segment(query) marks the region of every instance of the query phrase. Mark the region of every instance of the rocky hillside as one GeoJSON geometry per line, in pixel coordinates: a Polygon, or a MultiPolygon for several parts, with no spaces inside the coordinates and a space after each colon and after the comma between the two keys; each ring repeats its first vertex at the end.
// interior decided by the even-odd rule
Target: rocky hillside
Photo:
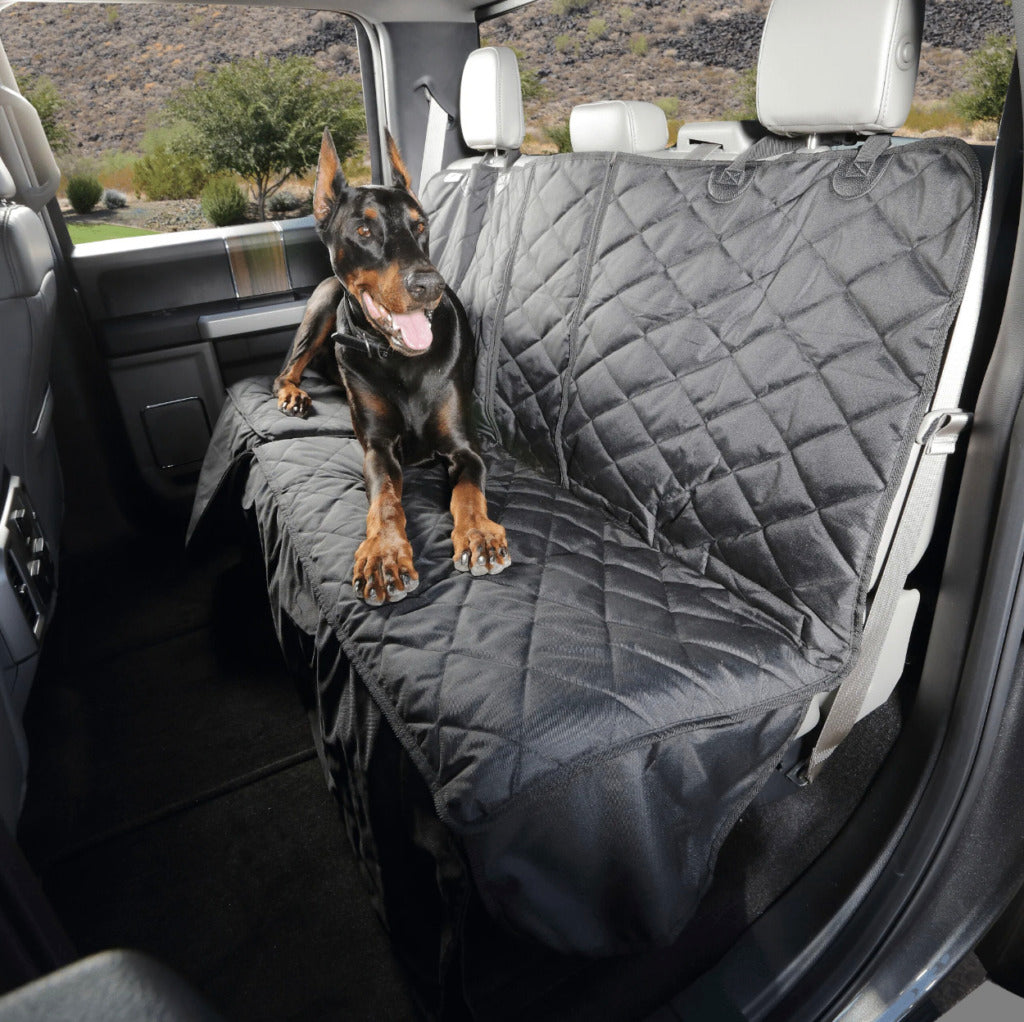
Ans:
{"type": "MultiPolygon", "coordinates": [[[[626,98],[660,101],[672,118],[693,120],[717,117],[741,104],[741,72],[755,64],[768,0],[721,0],[660,2],[656,0],[633,0],[628,4],[591,3],[586,0],[545,0],[482,26],[484,39],[514,46],[524,54],[526,65],[536,69],[545,88],[542,100],[533,104],[534,121],[563,121],[575,103],[602,98],[626,98]]],[[[916,99],[925,103],[946,99],[963,88],[966,56],[994,32],[1012,33],[1012,13],[1002,0],[927,0],[923,50],[916,99]]]]}
{"type": "MultiPolygon", "coordinates": [[[[310,54],[323,66],[346,76],[359,73],[354,33],[345,17],[298,10],[182,5],[67,5],[20,3],[0,13],[0,34],[16,72],[50,76],[66,102],[66,120],[74,130],[76,153],[94,157],[112,151],[137,152],[144,132],[157,119],[168,96],[203,72],[245,54],[310,54]]],[[[767,0],[632,0],[628,3],[601,3],[594,0],[544,0],[482,26],[485,40],[516,45],[534,88],[529,110],[531,125],[563,123],[573,103],[596,98],[658,99],[674,119],[714,117],[738,105],[741,72],[754,63],[767,0]]],[[[930,0],[918,93],[921,101],[943,99],[962,86],[965,54],[980,44],[988,32],[1009,30],[1010,11],[1001,0],[930,0]]]]}
{"type": "Polygon", "coordinates": [[[347,17],[306,11],[228,6],[57,4],[24,3],[0,12],[0,36],[16,74],[42,74],[53,80],[66,103],[66,117],[81,155],[97,156],[110,150],[136,152],[144,132],[155,123],[169,95],[192,82],[196,75],[243,56],[264,53],[280,56],[299,54],[314,56],[320,65],[344,75],[359,76],[355,33],[347,17]]]}

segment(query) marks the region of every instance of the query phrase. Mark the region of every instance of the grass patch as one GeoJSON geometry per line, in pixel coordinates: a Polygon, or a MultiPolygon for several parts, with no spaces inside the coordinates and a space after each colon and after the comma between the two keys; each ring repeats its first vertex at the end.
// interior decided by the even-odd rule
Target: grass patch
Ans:
{"type": "Polygon", "coordinates": [[[77,245],[93,242],[150,235],[160,233],[151,230],[106,224],[69,224],[68,229],[72,242],[77,245]]]}
{"type": "Polygon", "coordinates": [[[962,136],[969,134],[971,125],[959,112],[952,101],[940,101],[929,103],[914,103],[904,125],[904,130],[910,133],[922,134],[928,131],[937,131],[947,135],[962,136]]]}

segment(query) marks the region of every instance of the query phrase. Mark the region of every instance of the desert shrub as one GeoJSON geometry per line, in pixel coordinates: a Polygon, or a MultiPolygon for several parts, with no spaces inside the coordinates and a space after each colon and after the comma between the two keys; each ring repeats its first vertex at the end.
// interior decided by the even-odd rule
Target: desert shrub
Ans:
{"type": "Polygon", "coordinates": [[[134,165],[138,158],[137,154],[117,151],[106,151],[96,159],[95,166],[92,171],[106,188],[126,193],[132,192],[134,186],[134,165]]]}
{"type": "Polygon", "coordinates": [[[545,128],[545,132],[549,140],[556,145],[558,153],[572,152],[569,125],[567,121],[560,124],[547,126],[545,128]]]}
{"type": "Polygon", "coordinates": [[[999,123],[996,119],[983,119],[978,121],[974,122],[971,133],[976,138],[985,141],[995,141],[998,135],[999,123]]]}
{"type": "Polygon", "coordinates": [[[572,37],[567,33],[562,33],[555,37],[554,42],[554,46],[557,52],[562,53],[566,52],[572,45],[572,37]]]}
{"type": "Polygon", "coordinates": [[[665,97],[654,100],[654,103],[665,113],[667,118],[673,118],[677,117],[679,110],[679,99],[676,97],[665,97]]]}
{"type": "Polygon", "coordinates": [[[247,207],[246,197],[235,181],[227,177],[212,178],[202,191],[201,204],[204,215],[216,226],[221,227],[240,222],[244,217],[247,207]]]}
{"type": "Polygon", "coordinates": [[[734,96],[738,104],[736,108],[727,111],[724,116],[727,120],[753,120],[757,118],[756,101],[756,66],[752,66],[740,72],[736,86],[734,96]]]}
{"type": "Polygon", "coordinates": [[[99,201],[103,193],[103,187],[94,176],[87,174],[74,174],[67,180],[66,191],[67,197],[74,211],[79,214],[89,213],[99,201]]]}
{"type": "Polygon", "coordinates": [[[176,200],[198,197],[209,179],[209,175],[201,158],[195,155],[160,142],[152,146],[151,151],[136,161],[133,170],[133,181],[136,192],[145,195],[151,200],[176,200]]]}
{"type": "Polygon", "coordinates": [[[537,70],[526,65],[524,53],[516,47],[512,47],[519,64],[522,98],[524,103],[534,100],[542,100],[547,94],[547,90],[537,70]]]}
{"type": "Polygon", "coordinates": [[[591,41],[595,41],[602,38],[607,34],[608,26],[606,19],[602,17],[595,17],[588,22],[587,29],[587,38],[591,41]]]}
{"type": "Polygon", "coordinates": [[[270,213],[275,214],[279,214],[294,211],[302,206],[303,200],[290,191],[282,190],[273,194],[267,201],[267,208],[270,213]]]}
{"type": "Polygon", "coordinates": [[[968,133],[970,126],[959,113],[951,101],[935,101],[927,103],[914,103],[904,123],[904,128],[907,132],[923,134],[928,131],[940,131],[945,134],[962,135],[968,133]]]}
{"type": "Polygon", "coordinates": [[[648,41],[646,35],[642,34],[638,34],[631,37],[629,45],[630,52],[637,56],[642,56],[647,54],[648,50],[648,41]]]}
{"type": "Polygon", "coordinates": [[[591,0],[552,0],[551,10],[555,15],[562,16],[574,12],[585,10],[590,4],[591,0]]]}
{"type": "Polygon", "coordinates": [[[353,186],[371,183],[371,169],[368,154],[361,150],[355,154],[343,161],[342,168],[347,181],[353,186]]]}
{"type": "Polygon", "coordinates": [[[970,87],[964,92],[954,97],[953,102],[958,113],[969,121],[999,119],[1007,92],[1014,54],[1014,42],[1009,36],[1001,34],[989,34],[981,48],[972,54],[967,63],[967,77],[970,87]]]}
{"type": "Polygon", "coordinates": [[[20,89],[24,96],[35,108],[48,141],[52,150],[58,154],[67,153],[71,146],[72,133],[64,121],[65,103],[52,80],[43,76],[19,75],[20,89]]]}
{"type": "Polygon", "coordinates": [[[127,208],[128,203],[127,196],[122,192],[116,189],[108,188],[104,190],[102,198],[105,206],[108,210],[114,210],[127,208]]]}

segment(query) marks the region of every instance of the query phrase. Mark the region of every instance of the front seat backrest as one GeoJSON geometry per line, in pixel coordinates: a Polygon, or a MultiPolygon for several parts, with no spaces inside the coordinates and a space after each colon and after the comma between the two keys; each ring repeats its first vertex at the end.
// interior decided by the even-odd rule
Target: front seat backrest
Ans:
{"type": "Polygon", "coordinates": [[[0,460],[12,474],[21,477],[42,520],[48,541],[56,545],[60,510],[60,484],[52,438],[49,376],[56,311],[56,285],[49,237],[37,213],[14,201],[15,184],[5,166],[0,161],[0,323],[4,324],[0,338],[0,460]]]}

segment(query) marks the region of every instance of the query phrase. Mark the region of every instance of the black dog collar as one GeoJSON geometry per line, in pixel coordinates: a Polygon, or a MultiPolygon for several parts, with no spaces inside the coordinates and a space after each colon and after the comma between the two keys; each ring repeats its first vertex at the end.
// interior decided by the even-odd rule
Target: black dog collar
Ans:
{"type": "Polygon", "coordinates": [[[336,343],[365,355],[386,359],[391,353],[391,346],[388,341],[379,335],[367,330],[353,322],[352,310],[347,293],[338,306],[337,329],[331,339],[336,343]]]}

